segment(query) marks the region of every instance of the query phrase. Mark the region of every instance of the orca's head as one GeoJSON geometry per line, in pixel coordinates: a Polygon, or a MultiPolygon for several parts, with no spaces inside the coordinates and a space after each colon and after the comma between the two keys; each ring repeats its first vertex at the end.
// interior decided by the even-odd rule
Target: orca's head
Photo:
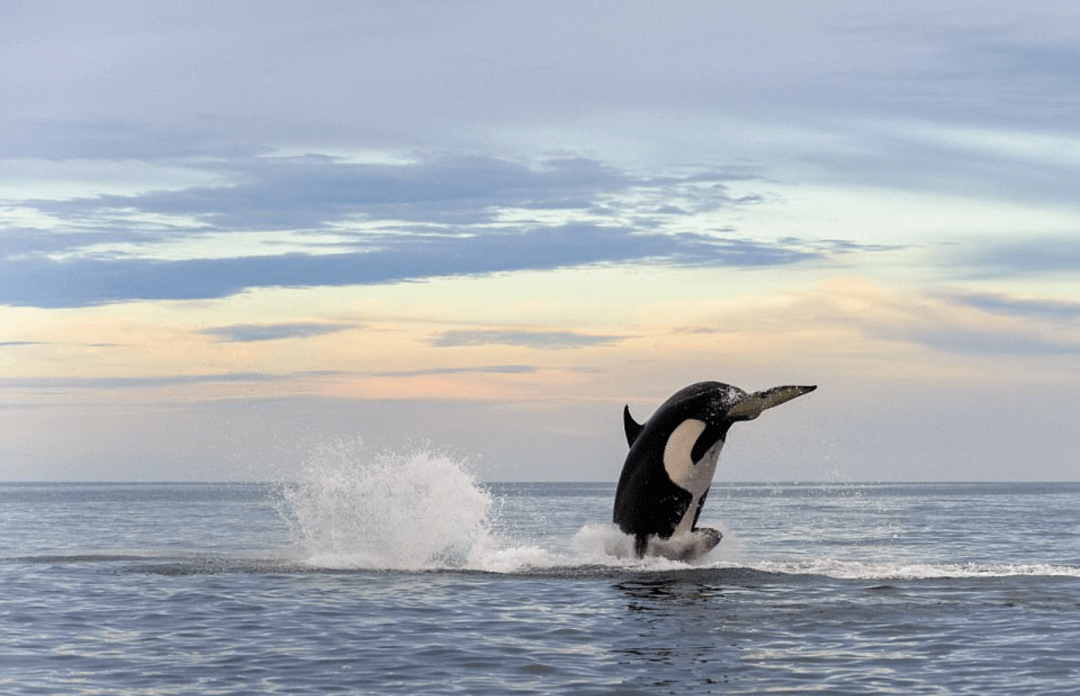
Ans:
{"type": "Polygon", "coordinates": [[[696,417],[710,425],[717,425],[755,419],[765,410],[789,401],[801,395],[815,390],[817,386],[782,386],[750,394],[735,386],[717,382],[700,382],[682,389],[670,398],[660,409],[670,408],[685,417],[696,417]]]}
{"type": "Polygon", "coordinates": [[[814,390],[817,386],[782,386],[750,394],[734,386],[717,382],[701,382],[687,387],[673,395],[661,408],[659,412],[667,411],[672,420],[679,423],[692,419],[703,423],[692,449],[691,460],[698,461],[720,441],[725,439],[729,428],[735,422],[753,420],[765,410],[786,402],[814,390]]]}
{"type": "MultiPolygon", "coordinates": [[[[648,423],[654,423],[655,431],[671,433],[688,421],[696,421],[696,440],[693,450],[693,461],[697,461],[717,442],[725,438],[728,430],[733,423],[757,418],[763,411],[814,390],[817,386],[782,386],[750,394],[734,386],[717,382],[700,382],[684,388],[672,396],[658,409],[648,423]]],[[[628,444],[632,447],[645,426],[636,422],[626,406],[624,410],[624,423],[628,444]]]]}

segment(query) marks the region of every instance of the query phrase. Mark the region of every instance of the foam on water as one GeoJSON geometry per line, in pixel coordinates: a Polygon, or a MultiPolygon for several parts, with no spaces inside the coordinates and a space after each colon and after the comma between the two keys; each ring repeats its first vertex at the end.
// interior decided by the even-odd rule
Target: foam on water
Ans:
{"type": "Polygon", "coordinates": [[[830,558],[806,559],[756,562],[741,566],[763,571],[795,575],[819,575],[839,579],[866,580],[911,580],[952,578],[1034,576],[1080,577],[1080,567],[1047,564],[941,563],[925,563],[898,561],[866,561],[830,558]]]}

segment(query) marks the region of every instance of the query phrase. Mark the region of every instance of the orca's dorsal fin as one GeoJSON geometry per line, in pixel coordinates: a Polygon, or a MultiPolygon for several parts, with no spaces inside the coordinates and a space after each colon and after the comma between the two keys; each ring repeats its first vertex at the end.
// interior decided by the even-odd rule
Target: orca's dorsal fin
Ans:
{"type": "Polygon", "coordinates": [[[637,438],[644,426],[636,422],[631,415],[627,404],[624,408],[623,418],[624,422],[624,427],[628,443],[632,448],[634,442],[637,438]]]}

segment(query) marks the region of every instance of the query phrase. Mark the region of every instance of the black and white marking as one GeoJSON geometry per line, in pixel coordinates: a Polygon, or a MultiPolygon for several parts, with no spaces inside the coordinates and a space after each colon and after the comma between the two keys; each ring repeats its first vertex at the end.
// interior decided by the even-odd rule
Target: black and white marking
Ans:
{"type": "Polygon", "coordinates": [[[622,531],[635,537],[635,550],[639,556],[650,553],[688,560],[706,553],[719,543],[721,535],[717,530],[697,528],[696,524],[711,484],[728,429],[735,422],[755,419],[763,411],[814,390],[816,386],[784,386],[750,394],[736,387],[716,382],[701,382],[682,389],[666,401],[645,424],[639,424],[631,416],[627,407],[624,411],[624,424],[630,449],[621,474],[614,504],[613,521],[622,531]]]}

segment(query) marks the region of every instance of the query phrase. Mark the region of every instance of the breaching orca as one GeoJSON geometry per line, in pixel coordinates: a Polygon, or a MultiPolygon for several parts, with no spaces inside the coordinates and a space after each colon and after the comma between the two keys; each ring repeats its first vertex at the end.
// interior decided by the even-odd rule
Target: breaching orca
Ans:
{"type": "Polygon", "coordinates": [[[765,410],[814,390],[817,386],[782,386],[750,394],[736,387],[716,382],[700,382],[680,390],[666,401],[643,426],[630,416],[629,407],[624,408],[624,426],[630,450],[623,467],[614,502],[613,522],[625,533],[634,536],[636,554],[641,557],[648,551],[687,560],[706,553],[719,543],[722,535],[716,530],[696,527],[729,428],[734,422],[755,419],[765,410]],[[663,549],[664,542],[674,537],[683,542],[663,549]],[[658,548],[650,551],[650,539],[658,543],[658,548]]]}

